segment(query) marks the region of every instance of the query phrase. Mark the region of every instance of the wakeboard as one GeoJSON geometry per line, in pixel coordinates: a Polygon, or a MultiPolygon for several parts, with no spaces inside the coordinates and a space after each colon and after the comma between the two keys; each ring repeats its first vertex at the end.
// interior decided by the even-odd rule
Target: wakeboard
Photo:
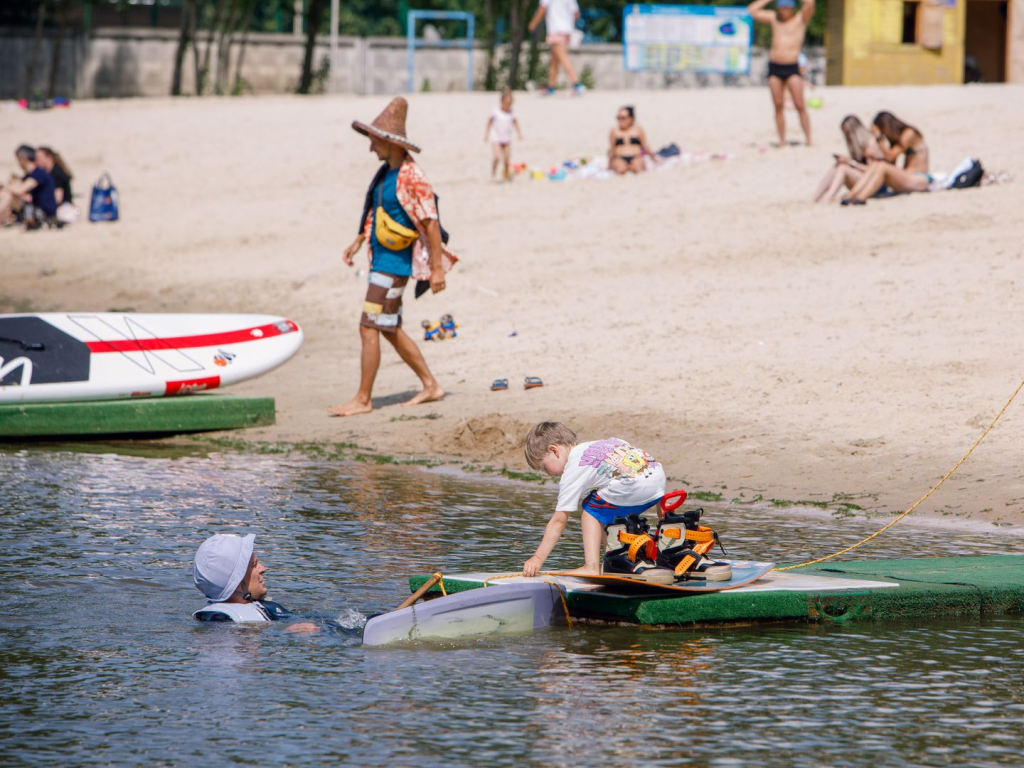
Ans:
{"type": "Polygon", "coordinates": [[[698,593],[710,593],[734,589],[752,583],[766,574],[775,567],[775,563],[744,561],[727,561],[732,567],[732,578],[724,581],[706,581],[696,580],[682,581],[669,585],[661,584],[646,580],[641,577],[622,574],[591,575],[568,572],[545,572],[548,576],[569,577],[611,588],[635,592],[698,593]]]}

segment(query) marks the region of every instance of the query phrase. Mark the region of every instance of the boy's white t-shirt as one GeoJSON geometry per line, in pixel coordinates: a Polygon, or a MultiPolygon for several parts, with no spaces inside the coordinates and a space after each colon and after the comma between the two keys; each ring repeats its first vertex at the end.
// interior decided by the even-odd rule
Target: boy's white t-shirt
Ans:
{"type": "Polygon", "coordinates": [[[592,490],[597,490],[602,500],[620,506],[633,506],[652,502],[665,494],[666,476],[663,467],[646,452],[618,438],[580,443],[570,451],[560,482],[556,511],[576,512],[582,497],[592,490]]]}
{"type": "Polygon", "coordinates": [[[489,140],[491,143],[506,144],[510,144],[513,137],[513,129],[516,118],[513,112],[506,112],[498,106],[492,112],[491,117],[492,121],[490,131],[489,140]]]}
{"type": "Polygon", "coordinates": [[[570,34],[576,29],[576,14],[580,11],[576,0],[541,0],[541,6],[546,9],[545,19],[547,34],[570,34]]]}

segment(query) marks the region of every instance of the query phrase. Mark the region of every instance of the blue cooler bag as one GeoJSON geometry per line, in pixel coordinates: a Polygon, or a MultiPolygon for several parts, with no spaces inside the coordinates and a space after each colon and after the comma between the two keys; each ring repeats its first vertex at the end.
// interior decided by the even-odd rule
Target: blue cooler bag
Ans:
{"type": "Polygon", "coordinates": [[[119,203],[117,191],[108,173],[104,172],[92,189],[89,217],[91,222],[106,221],[115,221],[119,219],[119,203]]]}

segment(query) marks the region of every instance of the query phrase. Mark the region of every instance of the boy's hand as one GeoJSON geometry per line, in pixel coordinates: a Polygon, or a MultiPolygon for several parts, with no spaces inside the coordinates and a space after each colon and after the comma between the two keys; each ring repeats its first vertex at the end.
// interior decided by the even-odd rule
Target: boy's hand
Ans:
{"type": "Polygon", "coordinates": [[[525,563],[523,569],[523,575],[527,577],[532,577],[538,574],[543,563],[544,562],[537,557],[532,555],[525,563]]]}

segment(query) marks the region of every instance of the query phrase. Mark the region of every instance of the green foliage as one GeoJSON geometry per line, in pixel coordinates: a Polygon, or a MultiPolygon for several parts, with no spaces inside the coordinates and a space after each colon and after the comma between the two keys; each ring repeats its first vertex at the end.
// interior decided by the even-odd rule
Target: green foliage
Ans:
{"type": "Polygon", "coordinates": [[[595,88],[595,81],[593,71],[590,65],[586,64],[580,72],[579,80],[588,90],[595,88]]]}

